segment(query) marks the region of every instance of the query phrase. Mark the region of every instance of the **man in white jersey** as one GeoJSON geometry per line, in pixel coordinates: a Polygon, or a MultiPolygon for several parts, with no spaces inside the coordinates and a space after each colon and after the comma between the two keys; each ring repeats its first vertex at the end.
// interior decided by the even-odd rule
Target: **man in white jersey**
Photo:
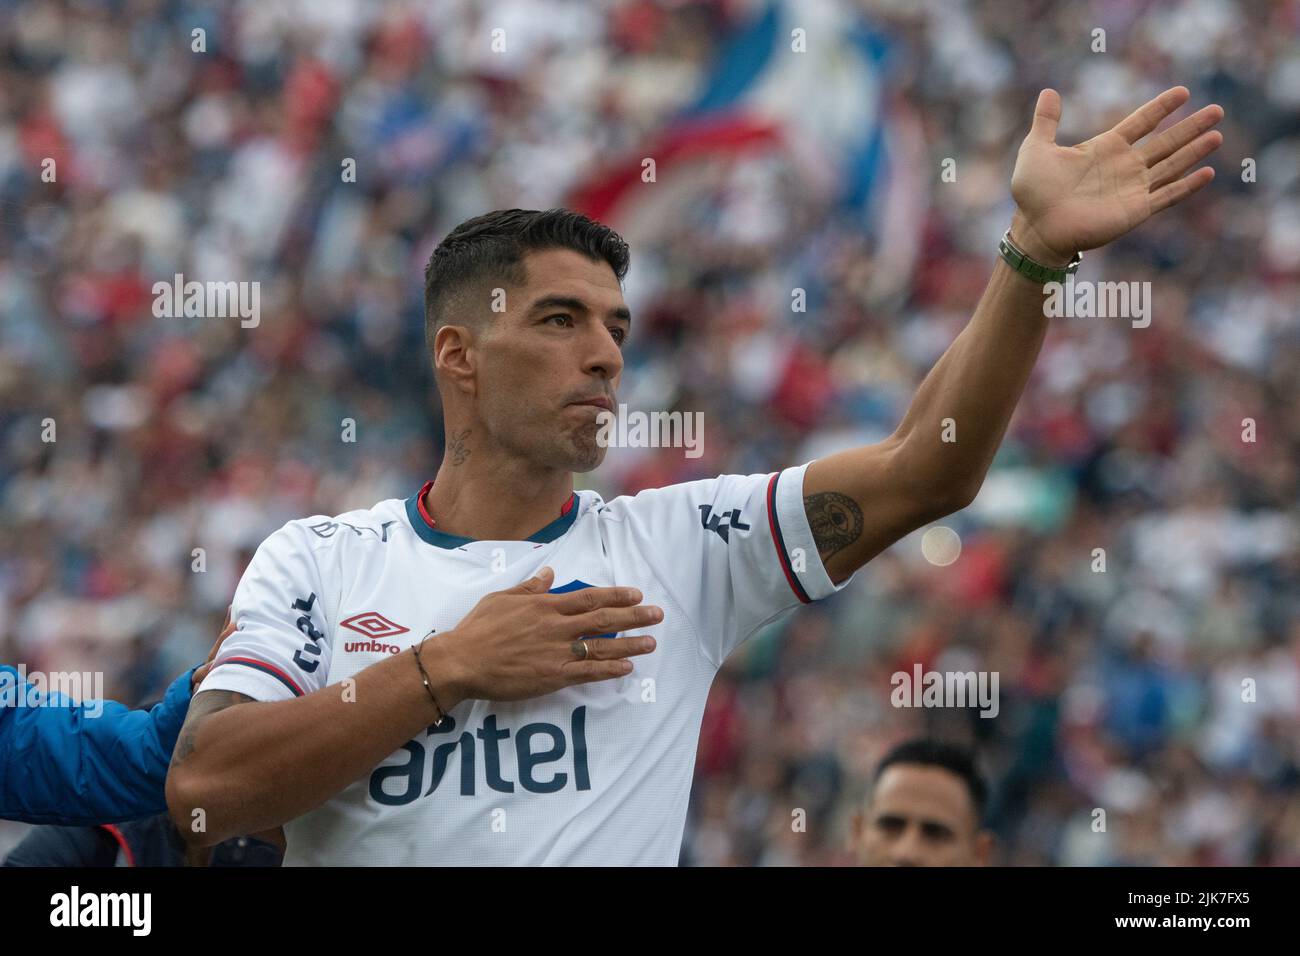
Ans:
{"type": "Polygon", "coordinates": [[[1044,90],[1012,180],[1017,209],[992,278],[968,325],[926,378],[896,432],[885,441],[768,474],[718,477],[605,501],[592,491],[573,492],[572,475],[599,465],[601,414],[613,410],[631,318],[620,291],[629,251],[609,228],[565,210],[493,212],[461,224],[434,251],[426,276],[426,330],[445,420],[447,450],[435,479],[407,498],[384,501],[367,510],[292,520],[262,543],[238,586],[233,606],[236,625],[190,709],[167,781],[168,804],[179,829],[197,847],[284,825],[288,864],[674,864],[678,859],[701,717],[711,681],[729,652],[777,615],[841,589],[856,569],[906,533],[968,504],[980,486],[1045,337],[1044,281],[1062,276],[1075,253],[1103,244],[1210,182],[1209,168],[1183,175],[1219,144],[1220,108],[1211,106],[1135,146],[1190,95],[1178,87],[1153,100],[1106,133],[1069,150],[1054,144],[1060,97],[1044,90]]]}

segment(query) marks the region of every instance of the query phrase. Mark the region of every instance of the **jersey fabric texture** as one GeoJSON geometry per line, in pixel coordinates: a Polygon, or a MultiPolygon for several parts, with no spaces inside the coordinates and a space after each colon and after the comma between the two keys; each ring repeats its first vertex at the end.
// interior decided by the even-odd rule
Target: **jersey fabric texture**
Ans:
{"type": "Polygon", "coordinates": [[[486,594],[516,586],[547,565],[555,570],[555,592],[593,586],[633,585],[665,612],[662,623],[634,631],[657,638],[656,651],[635,658],[631,675],[517,702],[467,700],[385,760],[372,773],[286,826],[286,865],[676,865],[680,850],[703,711],[712,680],[728,654],[757,630],[789,609],[838,591],[821,564],[803,506],[804,465],[767,475],[725,476],[654,489],[604,502],[594,491],[576,491],[560,517],[525,541],[476,541],[437,530],[423,508],[423,493],[336,516],[292,520],[262,542],[242,578],[232,608],[238,630],[228,638],[200,691],[222,689],[267,702],[307,694],[341,681],[436,632],[450,631],[486,594]]]}

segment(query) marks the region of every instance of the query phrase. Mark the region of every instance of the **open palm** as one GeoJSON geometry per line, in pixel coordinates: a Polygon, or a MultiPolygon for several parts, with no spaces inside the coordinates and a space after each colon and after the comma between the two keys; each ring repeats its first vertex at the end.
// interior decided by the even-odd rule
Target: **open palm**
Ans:
{"type": "Polygon", "coordinates": [[[1223,109],[1212,104],[1138,145],[1165,118],[1187,102],[1191,94],[1185,87],[1175,87],[1155,97],[1108,131],[1074,147],[1059,146],[1054,142],[1061,115],[1061,97],[1053,90],[1043,90],[1039,97],[1032,127],[1020,149],[1012,179],[1012,193],[1033,247],[1063,261],[1075,252],[1096,248],[1126,233],[1157,212],[1192,195],[1213,180],[1214,170],[1205,166],[1188,175],[1183,174],[1220,145],[1223,136],[1212,128],[1223,118],[1223,109]]]}

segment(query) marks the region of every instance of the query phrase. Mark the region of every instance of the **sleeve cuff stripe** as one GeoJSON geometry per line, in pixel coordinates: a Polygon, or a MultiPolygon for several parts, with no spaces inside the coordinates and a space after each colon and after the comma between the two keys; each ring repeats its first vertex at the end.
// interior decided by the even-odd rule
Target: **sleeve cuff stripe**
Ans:
{"type": "Polygon", "coordinates": [[[780,476],[779,472],[772,476],[767,491],[767,508],[771,532],[781,566],[787,580],[799,601],[806,604],[812,601],[795,574],[790,563],[777,515],[776,498],[777,482],[780,476]]]}
{"type": "Polygon", "coordinates": [[[231,657],[215,662],[212,669],[228,664],[236,664],[252,668],[267,674],[277,679],[297,696],[304,696],[303,691],[288,675],[278,668],[270,664],[254,659],[242,657],[231,657]]]}

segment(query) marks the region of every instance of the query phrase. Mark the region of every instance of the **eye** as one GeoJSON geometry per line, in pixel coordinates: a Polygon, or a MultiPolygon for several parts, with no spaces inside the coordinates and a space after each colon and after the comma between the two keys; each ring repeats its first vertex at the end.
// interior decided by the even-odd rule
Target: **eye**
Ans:
{"type": "Polygon", "coordinates": [[[561,313],[548,316],[542,321],[546,322],[550,322],[557,319],[572,326],[573,321],[572,316],[566,313],[561,313]]]}
{"type": "Polygon", "coordinates": [[[952,839],[955,835],[952,830],[941,824],[930,822],[926,822],[921,826],[923,837],[927,840],[933,842],[947,842],[952,839]]]}
{"type": "Polygon", "coordinates": [[[627,336],[626,330],[616,326],[610,328],[611,335],[620,347],[626,342],[627,336]]]}
{"type": "Polygon", "coordinates": [[[906,829],[906,820],[899,816],[885,815],[876,819],[875,823],[877,830],[891,837],[896,837],[906,829]]]}

